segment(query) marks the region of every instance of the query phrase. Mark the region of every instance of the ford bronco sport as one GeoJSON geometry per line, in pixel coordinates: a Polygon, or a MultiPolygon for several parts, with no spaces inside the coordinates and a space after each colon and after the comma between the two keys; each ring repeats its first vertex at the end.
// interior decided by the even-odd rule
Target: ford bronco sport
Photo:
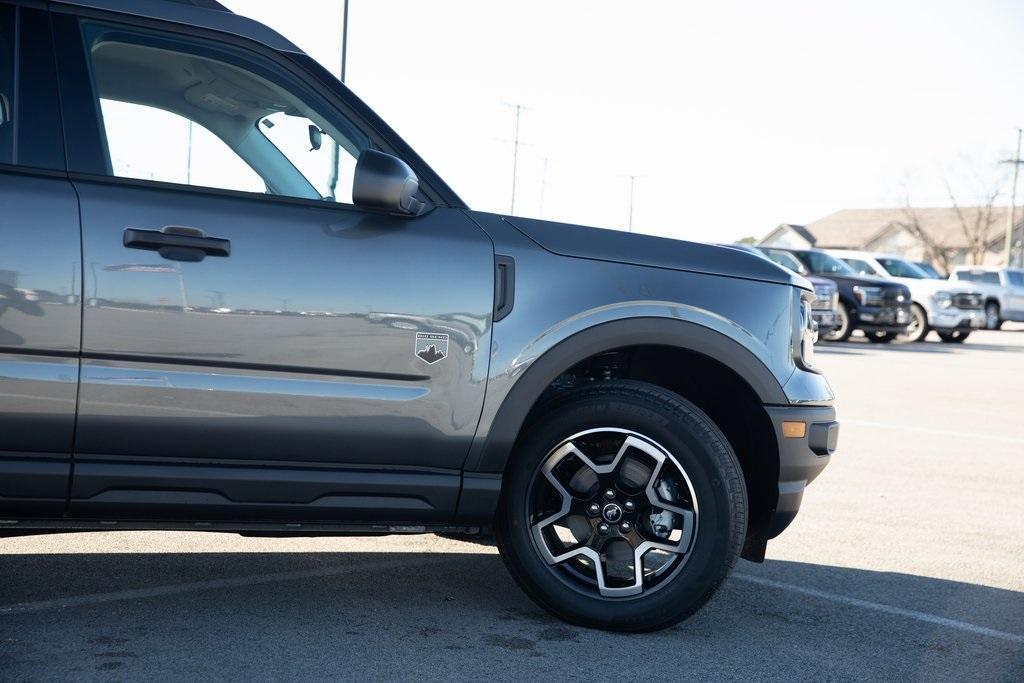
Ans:
{"type": "Polygon", "coordinates": [[[691,614],[712,596],[740,556],[761,561],[767,543],[794,519],[806,485],[826,466],[839,434],[829,385],[813,364],[812,288],[805,279],[757,256],[731,249],[472,211],[393,130],[331,75],[283,37],[208,0],[3,0],[0,7],[0,380],[0,534],[107,529],[205,530],[281,536],[407,533],[477,534],[491,528],[513,578],[542,606],[570,622],[632,632],[666,627],[691,614]]]}

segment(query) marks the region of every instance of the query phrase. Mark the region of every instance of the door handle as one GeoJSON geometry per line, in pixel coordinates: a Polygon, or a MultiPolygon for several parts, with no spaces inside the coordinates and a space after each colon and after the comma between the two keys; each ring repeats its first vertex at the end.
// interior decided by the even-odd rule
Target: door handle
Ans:
{"type": "Polygon", "coordinates": [[[191,262],[201,261],[207,256],[226,257],[230,256],[230,241],[226,239],[207,237],[201,229],[180,226],[167,226],[160,230],[146,230],[134,228],[126,228],[123,235],[123,243],[126,248],[132,248],[157,251],[164,259],[191,262]]]}

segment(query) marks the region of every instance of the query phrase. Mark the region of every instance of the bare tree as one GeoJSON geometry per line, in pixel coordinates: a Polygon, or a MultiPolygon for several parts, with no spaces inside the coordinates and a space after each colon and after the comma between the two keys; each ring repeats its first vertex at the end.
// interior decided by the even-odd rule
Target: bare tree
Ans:
{"type": "Polygon", "coordinates": [[[983,264],[987,245],[990,241],[990,233],[992,226],[998,222],[994,205],[1000,193],[999,189],[995,189],[988,192],[983,196],[983,201],[980,205],[966,209],[961,207],[947,179],[945,183],[949,197],[966,241],[969,263],[973,265],[983,264]]]}
{"type": "Polygon", "coordinates": [[[943,271],[947,272],[951,271],[950,255],[948,251],[935,242],[930,233],[923,228],[918,212],[912,205],[908,192],[903,211],[904,219],[898,224],[921,242],[930,261],[940,266],[943,271]]]}

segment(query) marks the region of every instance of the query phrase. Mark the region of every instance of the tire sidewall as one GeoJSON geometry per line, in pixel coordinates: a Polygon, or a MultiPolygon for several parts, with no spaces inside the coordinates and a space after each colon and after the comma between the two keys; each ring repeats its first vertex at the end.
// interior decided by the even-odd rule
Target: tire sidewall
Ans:
{"type": "Polygon", "coordinates": [[[998,330],[1001,326],[1002,322],[999,317],[1000,309],[998,303],[991,301],[985,304],[985,327],[989,330],[998,330]],[[994,315],[989,312],[994,310],[994,315]]]}
{"type": "Polygon", "coordinates": [[[721,444],[706,443],[688,421],[675,425],[672,414],[621,397],[614,400],[596,398],[564,403],[533,425],[513,457],[512,465],[506,475],[499,524],[499,547],[513,574],[534,600],[562,618],[581,625],[628,630],[648,630],[675,622],[699,608],[716,588],[733,563],[745,533],[746,502],[744,489],[739,521],[728,483],[730,473],[721,471],[722,445],[736,472],[740,470],[725,439],[709,419],[694,406],[687,406],[715,432],[721,444]],[[571,586],[548,567],[537,551],[529,525],[527,494],[532,476],[551,450],[567,438],[582,431],[605,427],[632,430],[658,443],[675,456],[685,470],[696,495],[698,510],[697,534],[685,565],[664,585],[648,594],[630,598],[610,599],[587,595],[571,586]]]}

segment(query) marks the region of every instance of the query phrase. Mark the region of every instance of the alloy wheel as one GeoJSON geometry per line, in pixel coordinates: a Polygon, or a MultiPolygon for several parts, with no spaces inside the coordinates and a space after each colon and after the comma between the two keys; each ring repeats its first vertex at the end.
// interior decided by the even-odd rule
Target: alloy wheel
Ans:
{"type": "Polygon", "coordinates": [[[845,305],[840,304],[836,311],[840,323],[832,330],[821,337],[825,341],[843,341],[850,336],[850,318],[845,305]]]}
{"type": "Polygon", "coordinates": [[[691,481],[676,458],[656,442],[636,432],[614,428],[598,428],[575,434],[551,449],[534,474],[528,491],[528,521],[534,544],[551,571],[576,590],[604,598],[623,598],[649,593],[666,584],[687,562],[698,529],[698,504],[691,481]]]}
{"type": "Polygon", "coordinates": [[[904,332],[898,335],[899,341],[906,342],[915,342],[920,341],[926,337],[928,333],[928,327],[927,316],[924,310],[919,305],[913,304],[911,311],[911,320],[904,332]]]}

